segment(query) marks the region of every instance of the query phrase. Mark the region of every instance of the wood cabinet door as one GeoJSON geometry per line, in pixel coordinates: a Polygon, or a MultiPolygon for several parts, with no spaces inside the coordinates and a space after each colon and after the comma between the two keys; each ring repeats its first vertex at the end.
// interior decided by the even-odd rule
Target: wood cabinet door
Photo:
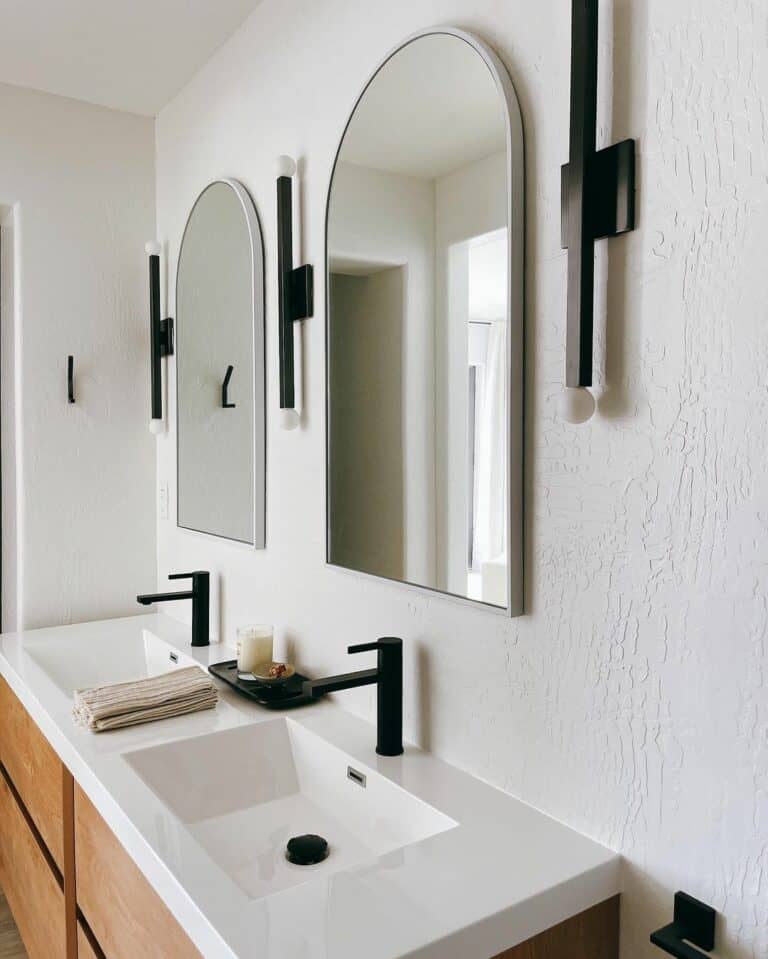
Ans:
{"type": "Polygon", "coordinates": [[[129,856],[83,791],[75,785],[75,819],[76,881],[78,906],[107,959],[157,959],[161,956],[176,959],[201,959],[200,954],[129,856]]]}
{"type": "Polygon", "coordinates": [[[66,959],[65,909],[63,892],[45,856],[4,776],[0,773],[0,881],[29,958],[34,959],[66,959]]]}
{"type": "Polygon", "coordinates": [[[102,959],[95,949],[92,945],[90,940],[81,923],[78,920],[77,933],[77,959],[102,959]]]}
{"type": "Polygon", "coordinates": [[[58,756],[4,679],[0,676],[0,759],[60,872],[64,872],[63,835],[63,796],[64,768],[58,756]]]}

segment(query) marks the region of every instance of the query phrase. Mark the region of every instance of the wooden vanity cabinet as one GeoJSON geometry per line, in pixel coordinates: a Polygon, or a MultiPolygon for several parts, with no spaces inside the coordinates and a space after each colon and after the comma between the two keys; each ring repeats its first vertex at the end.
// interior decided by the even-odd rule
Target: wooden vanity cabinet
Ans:
{"type": "MultiPolygon", "coordinates": [[[[202,959],[201,955],[61,761],[7,683],[0,676],[0,882],[30,959],[202,959]]],[[[600,904],[503,953],[495,959],[618,959],[619,929],[619,896],[600,904]]]]}
{"type": "Polygon", "coordinates": [[[619,913],[620,897],[616,896],[603,902],[500,954],[494,959],[619,959],[619,913]]]}
{"type": "Polygon", "coordinates": [[[58,756],[4,679],[0,676],[0,761],[60,872],[64,871],[63,798],[66,771],[58,756]]]}
{"type": "Polygon", "coordinates": [[[98,947],[93,945],[91,939],[85,929],[81,921],[78,920],[77,927],[77,959],[103,959],[103,953],[97,951],[98,947]]]}
{"type": "Polygon", "coordinates": [[[5,775],[0,774],[0,882],[27,952],[29,959],[68,959],[66,948],[66,926],[64,892],[58,876],[36,836],[32,826],[5,775]]]}
{"type": "Polygon", "coordinates": [[[160,955],[178,959],[202,959],[199,953],[158,895],[154,891],[85,794],[76,785],[75,798],[76,887],[79,908],[107,959],[157,959],[160,955]]]}

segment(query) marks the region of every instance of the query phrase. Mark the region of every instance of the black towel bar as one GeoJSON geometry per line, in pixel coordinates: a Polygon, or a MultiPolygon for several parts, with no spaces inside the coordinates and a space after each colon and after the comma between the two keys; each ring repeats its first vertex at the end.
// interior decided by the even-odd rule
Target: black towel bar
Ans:
{"type": "Polygon", "coordinates": [[[650,942],[677,959],[705,959],[704,953],[693,946],[698,946],[709,952],[715,947],[715,910],[711,907],[679,890],[675,895],[673,922],[652,933],[650,937],[650,942]]]}

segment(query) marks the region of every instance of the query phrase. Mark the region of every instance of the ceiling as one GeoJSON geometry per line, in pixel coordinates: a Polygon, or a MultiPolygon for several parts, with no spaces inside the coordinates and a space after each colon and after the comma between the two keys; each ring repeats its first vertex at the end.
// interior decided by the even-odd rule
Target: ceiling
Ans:
{"type": "Polygon", "coordinates": [[[360,100],[347,130],[340,153],[340,160],[366,167],[429,179],[445,175],[474,161],[504,149],[506,144],[506,117],[505,106],[489,69],[479,54],[465,40],[443,34],[423,37],[405,46],[389,60],[375,77],[360,100]]]}
{"type": "Polygon", "coordinates": [[[259,0],[0,0],[0,81],[140,114],[155,115],[186,83],[258,5],[259,0]]]}

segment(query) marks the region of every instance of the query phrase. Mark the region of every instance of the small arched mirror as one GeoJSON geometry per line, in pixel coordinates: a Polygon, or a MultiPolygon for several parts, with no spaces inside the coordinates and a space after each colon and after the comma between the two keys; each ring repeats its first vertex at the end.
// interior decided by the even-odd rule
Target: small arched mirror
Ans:
{"type": "Polygon", "coordinates": [[[243,186],[234,180],[217,180],[206,187],[195,202],[186,225],[179,255],[176,286],[176,341],[178,473],[178,526],[263,548],[265,544],[265,386],[264,363],[264,259],[261,233],[253,201],[243,186]]]}
{"type": "Polygon", "coordinates": [[[439,29],[414,36],[388,56],[362,91],[344,132],[332,176],[327,209],[327,559],[330,564],[441,592],[511,615],[522,613],[523,251],[523,139],[518,103],[509,75],[496,55],[477,39],[458,30],[439,29]]]}

